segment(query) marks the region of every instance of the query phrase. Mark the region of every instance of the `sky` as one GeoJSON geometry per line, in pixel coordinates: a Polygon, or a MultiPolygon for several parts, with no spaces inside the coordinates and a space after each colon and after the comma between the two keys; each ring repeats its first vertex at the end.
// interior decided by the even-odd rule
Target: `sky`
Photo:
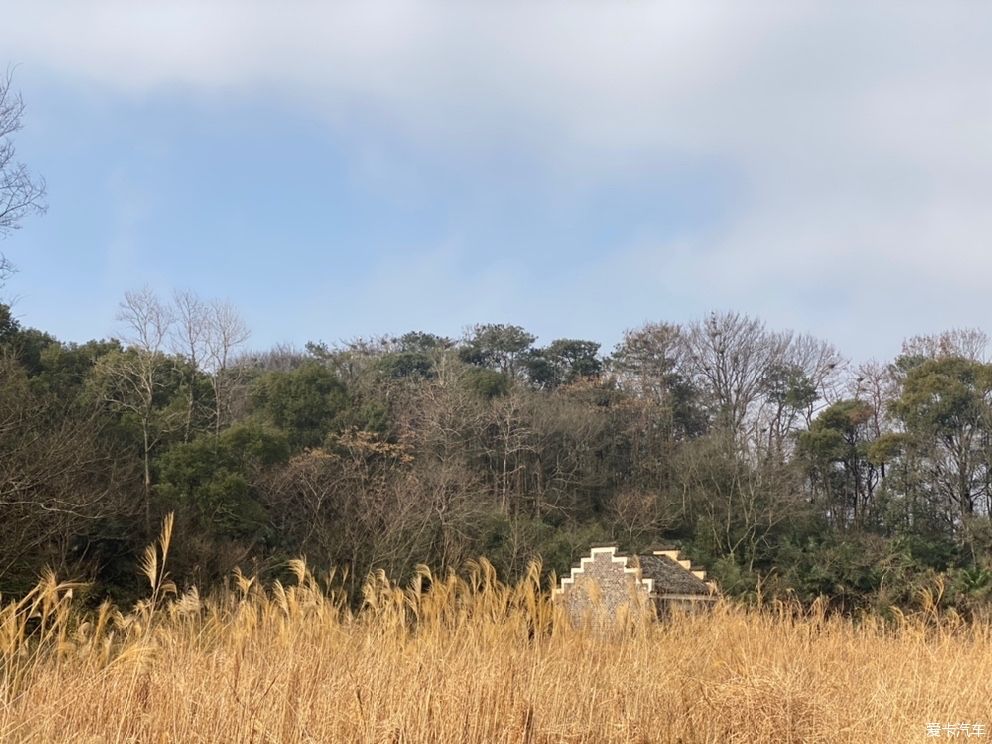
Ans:
{"type": "Polygon", "coordinates": [[[16,64],[15,81],[29,107],[16,142],[20,158],[47,180],[49,210],[0,243],[19,271],[2,290],[22,322],[76,342],[115,334],[116,306],[127,290],[148,286],[166,295],[178,288],[229,300],[246,316],[254,348],[421,330],[455,336],[475,322],[519,323],[547,342],[560,337],[589,338],[612,348],[625,330],[652,321],[687,322],[714,310],[735,310],[762,318],[771,327],[815,334],[855,359],[892,356],[906,336],[974,325],[992,331],[992,43],[992,6],[975,2],[647,2],[643,0],[454,2],[64,2],[35,0],[3,9],[0,63],[16,64]]]}

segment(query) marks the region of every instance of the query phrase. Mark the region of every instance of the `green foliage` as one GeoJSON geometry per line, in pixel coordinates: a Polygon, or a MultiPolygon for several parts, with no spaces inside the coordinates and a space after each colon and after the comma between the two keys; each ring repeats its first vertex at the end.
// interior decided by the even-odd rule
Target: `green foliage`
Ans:
{"type": "Polygon", "coordinates": [[[810,408],[820,396],[813,382],[800,367],[793,365],[776,365],[765,376],[765,384],[769,400],[777,405],[793,409],[798,411],[810,408]]]}
{"type": "Polygon", "coordinates": [[[988,511],[992,503],[992,479],[990,475],[988,438],[992,428],[992,411],[989,404],[992,399],[992,366],[960,357],[948,356],[919,362],[909,367],[902,382],[901,394],[892,404],[893,413],[900,418],[906,429],[905,443],[908,457],[933,474],[932,480],[919,488],[924,498],[936,491],[947,495],[946,512],[948,519],[958,519],[973,514],[980,505],[988,511]]]}
{"type": "Polygon", "coordinates": [[[602,363],[597,356],[600,345],[596,342],[570,339],[556,339],[547,348],[532,350],[526,357],[524,365],[531,383],[541,387],[553,388],[581,379],[599,376],[602,370],[602,363]]]}
{"type": "Polygon", "coordinates": [[[467,363],[478,366],[494,368],[513,378],[517,372],[522,359],[526,358],[536,337],[518,326],[499,324],[475,325],[471,334],[459,351],[460,358],[467,363]]]}
{"type": "Polygon", "coordinates": [[[35,380],[36,385],[45,389],[70,396],[78,393],[85,385],[87,379],[101,358],[114,352],[120,353],[122,349],[117,341],[90,341],[80,345],[52,343],[45,347],[39,355],[39,368],[35,380]]]}
{"type": "Polygon", "coordinates": [[[157,489],[164,511],[180,510],[193,517],[195,526],[219,533],[241,537],[254,535],[264,530],[266,518],[251,485],[263,470],[285,462],[289,456],[289,441],[283,432],[264,425],[245,423],[233,426],[216,438],[205,434],[190,442],[176,444],[158,458],[159,483],[157,489]]]}
{"type": "Polygon", "coordinates": [[[760,578],[758,574],[741,565],[733,556],[726,555],[717,559],[710,565],[709,572],[710,578],[716,581],[723,592],[730,596],[753,598],[760,584],[760,578]]]}
{"type": "Polygon", "coordinates": [[[507,395],[510,389],[510,381],[505,374],[492,370],[480,368],[473,368],[465,371],[463,379],[466,388],[479,397],[489,399],[507,395]]]}
{"type": "Polygon", "coordinates": [[[20,324],[13,315],[10,305],[0,303],[0,344],[8,345],[20,330],[20,324]]]}
{"type": "Polygon", "coordinates": [[[885,433],[868,444],[867,451],[868,458],[874,465],[883,465],[893,460],[905,451],[907,441],[907,437],[901,433],[885,433]]]}
{"type": "Polygon", "coordinates": [[[856,400],[845,400],[833,404],[822,412],[812,424],[809,430],[798,434],[799,452],[821,467],[825,467],[832,463],[840,464],[848,468],[853,468],[863,461],[867,460],[871,443],[869,439],[870,435],[865,429],[865,424],[871,419],[872,410],[865,402],[856,400]]]}
{"type": "Polygon", "coordinates": [[[23,328],[13,315],[10,306],[0,303],[0,345],[15,357],[30,375],[36,375],[42,370],[42,356],[49,347],[57,344],[56,339],[47,333],[31,328],[23,328]]]}
{"type": "Polygon", "coordinates": [[[396,379],[413,377],[428,378],[434,374],[434,363],[428,354],[421,352],[414,352],[403,351],[384,355],[375,361],[376,370],[384,377],[396,379]]]}
{"type": "Polygon", "coordinates": [[[419,331],[411,331],[399,337],[396,341],[400,353],[408,353],[431,354],[446,350],[452,347],[454,343],[451,339],[433,334],[419,331]]]}
{"type": "Polygon", "coordinates": [[[902,418],[910,430],[924,434],[953,437],[959,435],[964,428],[981,426],[988,417],[987,399],[992,391],[992,366],[961,358],[951,357],[920,362],[909,369],[902,386],[902,394],[893,404],[893,412],[902,418]]]}
{"type": "Polygon", "coordinates": [[[256,381],[251,394],[252,405],[256,413],[285,432],[292,447],[296,448],[318,446],[335,427],[336,420],[348,406],[349,399],[345,387],[332,371],[321,365],[312,362],[290,372],[272,372],[264,375],[256,381]]]}

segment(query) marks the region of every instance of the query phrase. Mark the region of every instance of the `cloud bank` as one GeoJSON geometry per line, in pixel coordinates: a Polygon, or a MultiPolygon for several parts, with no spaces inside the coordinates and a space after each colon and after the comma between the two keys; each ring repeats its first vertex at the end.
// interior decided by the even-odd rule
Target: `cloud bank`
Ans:
{"type": "MultiPolygon", "coordinates": [[[[383,135],[476,169],[512,151],[541,182],[548,209],[584,190],[622,181],[631,171],[650,178],[651,167],[673,161],[707,164],[733,176],[733,207],[686,235],[645,234],[604,249],[569,272],[570,289],[599,287],[603,303],[620,307],[628,324],[681,311],[689,318],[705,307],[731,307],[762,315],[771,323],[826,335],[852,354],[864,354],[885,338],[889,352],[903,335],[957,325],[982,325],[992,305],[985,288],[992,273],[992,211],[992,47],[988,43],[992,9],[972,3],[910,3],[444,2],[276,3],[238,2],[104,3],[22,3],[6,12],[0,41],[10,57],[82,85],[136,98],[169,93],[268,99],[274,107],[303,108],[326,121],[329,133],[367,156],[368,179],[392,180],[391,168],[375,161],[375,141],[383,135]]],[[[395,287],[418,268],[415,262],[373,272],[381,287],[395,287]]],[[[531,311],[559,318],[562,327],[578,312],[554,301],[532,300],[531,311]]],[[[452,249],[438,245],[425,251],[427,262],[452,249]]],[[[489,272],[479,282],[489,288],[500,281],[489,272]]]]}

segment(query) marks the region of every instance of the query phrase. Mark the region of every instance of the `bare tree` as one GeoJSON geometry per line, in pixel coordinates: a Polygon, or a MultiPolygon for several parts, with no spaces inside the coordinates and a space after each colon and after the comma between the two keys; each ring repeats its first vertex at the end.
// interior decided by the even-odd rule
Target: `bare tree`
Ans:
{"type": "Polygon", "coordinates": [[[126,329],[123,339],[128,346],[125,351],[106,355],[99,362],[99,377],[102,381],[104,399],[113,406],[133,416],[141,429],[143,466],[144,500],[146,528],[151,528],[151,455],[163,435],[171,429],[175,418],[175,413],[162,406],[161,394],[174,365],[164,352],[175,320],[172,311],[149,288],[128,293],[120,305],[118,317],[126,329]]]}
{"type": "Polygon", "coordinates": [[[990,346],[992,342],[986,332],[976,328],[963,328],[945,331],[938,334],[914,336],[904,341],[901,353],[905,356],[916,356],[936,359],[940,358],[959,357],[982,363],[988,363],[990,359],[990,346]]]}
{"type": "Polygon", "coordinates": [[[789,334],[774,333],[767,330],[762,322],[736,313],[712,314],[704,321],[691,324],[683,336],[687,366],[697,384],[710,395],[718,420],[726,430],[744,434],[745,422],[754,425],[756,408],[760,403],[769,373],[783,362],[791,338],[789,334]]]}
{"type": "Polygon", "coordinates": [[[250,336],[250,331],[235,307],[228,302],[216,301],[210,305],[207,312],[208,322],[208,332],[205,338],[206,357],[212,374],[211,378],[214,391],[214,425],[215,437],[219,435],[232,393],[240,381],[244,366],[235,363],[238,349],[243,346],[250,336]]]}
{"type": "MultiPolygon", "coordinates": [[[[845,380],[844,373],[847,368],[847,361],[831,343],[807,334],[792,337],[786,353],[786,362],[805,376],[817,394],[817,399],[827,406],[843,397],[845,380]]],[[[804,412],[807,425],[816,411],[812,407],[804,412]]]]}
{"type": "Polygon", "coordinates": [[[840,396],[840,374],[844,367],[844,360],[833,346],[811,336],[767,330],[762,322],[737,313],[712,314],[704,321],[690,325],[681,336],[685,349],[685,371],[690,378],[708,396],[717,421],[726,431],[733,432],[743,444],[753,444],[766,454],[782,457],[794,431],[809,424],[817,410],[840,396]]]}
{"type": "Polygon", "coordinates": [[[15,270],[13,265],[4,255],[0,254],[0,286],[4,285],[6,281],[15,270]]]}
{"type": "Polygon", "coordinates": [[[899,396],[899,384],[891,365],[872,360],[858,365],[848,382],[847,389],[848,396],[856,400],[864,401],[870,405],[872,414],[869,426],[872,438],[877,438],[894,427],[888,404],[899,396]]]}
{"type": "Polygon", "coordinates": [[[618,491],[612,500],[612,515],[618,529],[622,530],[628,544],[642,542],[646,536],[659,533],[674,527],[684,515],[682,506],[678,501],[664,498],[661,494],[640,488],[627,488],[618,491]]]}
{"type": "Polygon", "coordinates": [[[837,350],[829,343],[808,335],[789,336],[787,344],[782,350],[781,359],[768,370],[763,388],[763,399],[758,420],[759,431],[764,431],[768,454],[782,456],[793,441],[790,435],[801,429],[809,427],[816,413],[824,407],[841,398],[843,394],[843,383],[841,375],[846,363],[837,350]]]}
{"type": "Polygon", "coordinates": [[[196,379],[208,353],[208,340],[211,330],[211,316],[210,309],[193,291],[175,291],[173,301],[176,317],[171,340],[174,353],[185,358],[188,364],[187,394],[186,399],[187,403],[184,426],[184,441],[189,441],[197,409],[196,379]]]}
{"type": "Polygon", "coordinates": [[[73,554],[74,538],[88,530],[93,521],[110,515],[128,513],[120,498],[131,473],[117,460],[103,429],[105,422],[96,406],[87,405],[32,386],[28,375],[10,355],[0,352],[0,471],[0,584],[10,585],[12,573],[30,581],[46,562],[59,571],[78,570],[78,566],[69,567],[73,554]]]}
{"type": "Polygon", "coordinates": [[[151,354],[158,354],[163,352],[175,321],[175,316],[172,310],[160,300],[150,288],[146,287],[139,290],[126,293],[124,299],[120,304],[117,319],[124,324],[126,330],[122,340],[134,348],[146,351],[151,354]]]}
{"type": "Polygon", "coordinates": [[[32,177],[26,166],[17,160],[12,136],[22,128],[22,117],[25,107],[21,94],[12,90],[13,71],[8,69],[6,75],[0,79],[0,238],[19,228],[21,219],[31,213],[43,213],[47,207],[45,201],[46,187],[44,179],[32,177]]]}
{"type": "MultiPolygon", "coordinates": [[[[299,348],[288,342],[281,342],[264,351],[250,351],[238,353],[231,363],[231,367],[237,367],[258,372],[290,372],[301,367],[313,358],[308,352],[299,348]]],[[[332,366],[337,370],[339,365],[335,364],[332,366]]]]}
{"type": "MultiPolygon", "coordinates": [[[[521,396],[511,394],[494,401],[489,411],[490,420],[489,427],[490,433],[485,448],[494,483],[494,490],[502,511],[507,514],[519,509],[519,503],[526,488],[523,480],[527,470],[527,463],[535,456],[534,436],[521,396]]],[[[541,509],[538,502],[535,509],[541,509]]]]}
{"type": "Polygon", "coordinates": [[[611,360],[610,367],[620,387],[643,397],[650,398],[659,403],[667,403],[672,375],[679,371],[683,363],[684,347],[681,338],[682,331],[678,326],[665,323],[649,323],[638,329],[625,331],[623,340],[615,349],[611,360]]]}
{"type": "Polygon", "coordinates": [[[721,554],[736,556],[751,572],[759,552],[770,545],[779,526],[800,514],[804,506],[800,497],[801,487],[796,470],[785,463],[767,460],[759,464],[738,456],[739,444],[733,441],[733,432],[720,432],[717,436],[700,439],[686,447],[679,456],[678,472],[685,492],[689,521],[697,524],[696,530],[701,537],[706,532],[721,554]]]}

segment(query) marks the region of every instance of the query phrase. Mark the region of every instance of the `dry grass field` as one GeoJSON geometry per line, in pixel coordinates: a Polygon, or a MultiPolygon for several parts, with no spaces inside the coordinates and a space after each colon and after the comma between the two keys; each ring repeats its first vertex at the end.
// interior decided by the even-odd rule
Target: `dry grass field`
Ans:
{"type": "MultiPolygon", "coordinates": [[[[149,599],[125,614],[107,605],[89,614],[73,608],[73,587],[47,576],[27,599],[6,603],[0,614],[0,740],[7,742],[798,742],[932,741],[926,723],[992,724],[992,627],[924,613],[890,622],[828,618],[775,605],[754,611],[721,604],[711,616],[680,617],[669,623],[632,624],[608,637],[573,630],[561,622],[535,568],[518,586],[501,585],[485,561],[470,567],[461,578],[434,579],[426,592],[426,570],[412,587],[398,588],[380,576],[368,582],[364,610],[349,612],[332,576],[318,581],[301,562],[293,562],[296,581],[265,587],[238,575],[227,593],[201,600],[194,592],[175,597],[162,564],[168,536],[148,551],[144,567],[152,586],[149,599]]],[[[980,728],[956,735],[982,741],[980,728]]]]}

